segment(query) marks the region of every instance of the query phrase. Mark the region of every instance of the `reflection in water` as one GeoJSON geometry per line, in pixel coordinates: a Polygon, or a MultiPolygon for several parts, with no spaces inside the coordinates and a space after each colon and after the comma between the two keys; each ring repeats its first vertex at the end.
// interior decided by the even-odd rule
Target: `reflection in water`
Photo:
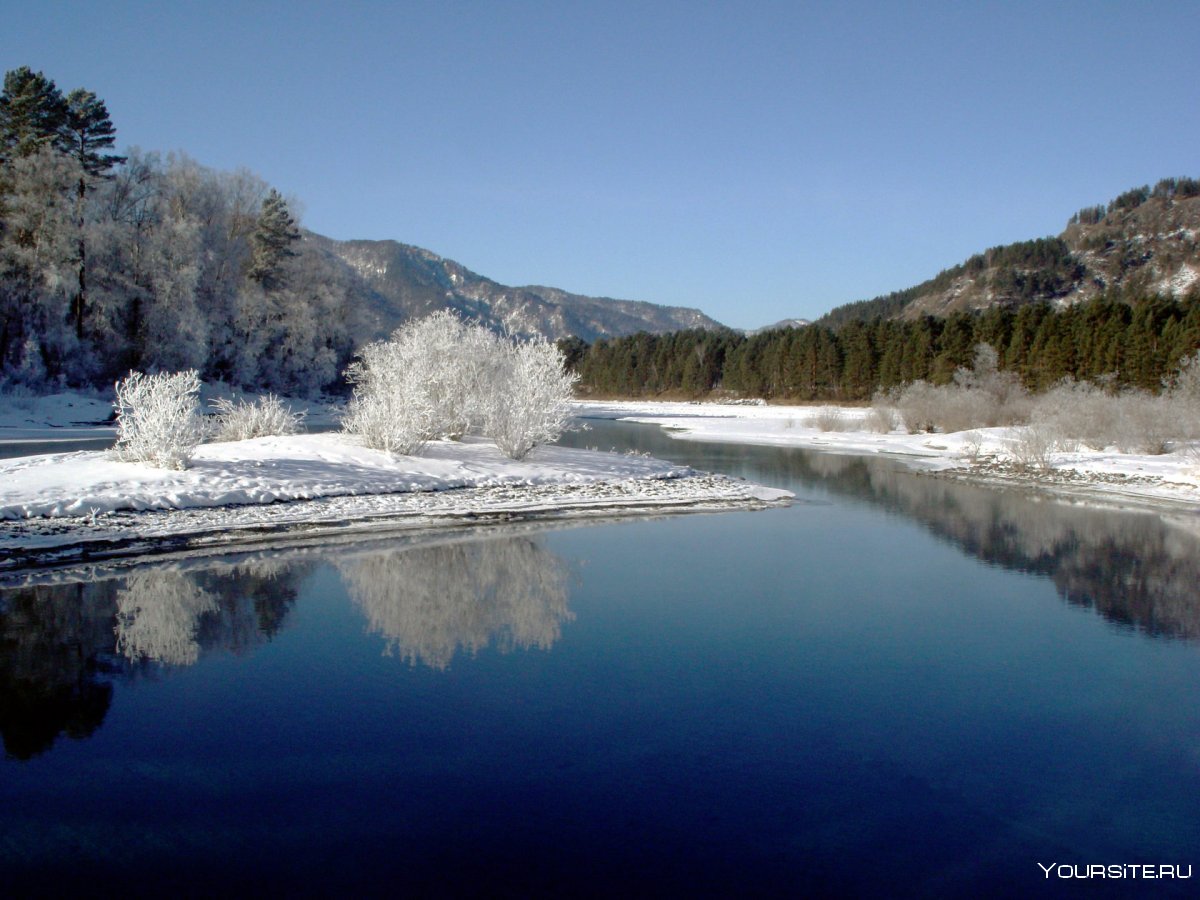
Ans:
{"type": "Polygon", "coordinates": [[[400,549],[367,555],[342,557],[336,564],[349,594],[366,614],[369,630],[387,639],[387,651],[414,665],[420,663],[436,669],[445,669],[459,648],[473,655],[494,640],[501,651],[532,648],[549,649],[560,637],[562,623],[572,617],[567,607],[567,569],[563,561],[528,537],[512,537],[400,549]]]}
{"type": "Polygon", "coordinates": [[[1111,621],[1132,626],[1153,635],[1200,640],[1200,536],[1153,513],[1120,513],[1040,501],[1028,494],[911,475],[879,468],[871,472],[871,488],[878,499],[900,510],[984,561],[1007,568],[1050,576],[1062,597],[1069,603],[1093,609],[1111,621]]]}
{"type": "Polygon", "coordinates": [[[822,487],[840,495],[855,497],[918,522],[974,557],[1004,568],[1048,576],[1067,603],[1093,609],[1108,620],[1133,627],[1152,635],[1200,640],[1200,536],[1192,526],[1151,512],[1118,511],[1069,505],[1024,490],[984,486],[914,472],[893,461],[827,453],[783,451],[770,464],[774,477],[822,487]]]}
{"type": "Polygon", "coordinates": [[[130,575],[117,597],[116,647],[118,652],[133,660],[144,658],[174,665],[189,665],[198,660],[200,649],[196,636],[199,617],[203,614],[216,611],[218,607],[216,599],[181,571],[153,569],[130,575]]]}
{"type": "Polygon", "coordinates": [[[234,564],[209,562],[206,568],[185,569],[178,566],[143,567],[124,575],[0,588],[0,732],[7,755],[25,760],[48,750],[59,736],[86,738],[102,724],[112,700],[114,679],[134,676],[155,664],[193,664],[204,651],[221,648],[239,652],[269,639],[278,630],[295,601],[299,584],[311,567],[306,563],[248,560],[234,564]]]}
{"type": "Polygon", "coordinates": [[[1110,621],[1132,626],[1152,635],[1200,640],[1200,535],[1194,516],[1174,520],[1149,512],[1119,511],[1068,505],[1019,489],[984,486],[913,472],[894,460],[793,449],[679,441],[652,427],[592,420],[592,432],[566,435],[562,443],[633,446],[662,458],[802,491],[806,486],[857,499],[918,522],[966,552],[996,566],[1049,576],[1066,602],[1093,609],[1110,621]]]}
{"type": "Polygon", "coordinates": [[[91,735],[104,720],[112,699],[111,676],[124,668],[120,659],[113,654],[113,620],[115,585],[111,582],[29,586],[0,592],[0,730],[6,755],[27,760],[49,749],[60,734],[79,739],[91,735]]]}

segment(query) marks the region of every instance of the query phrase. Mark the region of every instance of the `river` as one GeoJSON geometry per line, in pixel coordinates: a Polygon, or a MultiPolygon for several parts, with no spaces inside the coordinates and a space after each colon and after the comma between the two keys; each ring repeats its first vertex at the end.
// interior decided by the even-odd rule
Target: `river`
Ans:
{"type": "MultiPolygon", "coordinates": [[[[598,421],[568,438],[574,445],[643,452],[795,491],[789,509],[634,519],[564,527],[503,526],[454,534],[43,573],[0,591],[0,868],[12,890],[204,893],[237,891],[453,894],[942,896],[1063,891],[1060,866],[1164,866],[1155,894],[1190,893],[1200,844],[1200,534],[1195,517],[1099,510],[912,473],[893,460],[673,440],[656,427],[598,421]]],[[[1131,868],[1122,879],[1091,880],[1088,895],[1128,894],[1131,868]]]]}

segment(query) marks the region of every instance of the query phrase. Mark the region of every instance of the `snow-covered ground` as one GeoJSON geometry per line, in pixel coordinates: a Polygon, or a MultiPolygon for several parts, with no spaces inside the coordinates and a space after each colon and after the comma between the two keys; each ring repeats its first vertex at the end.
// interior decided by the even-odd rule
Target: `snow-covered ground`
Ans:
{"type": "MultiPolygon", "coordinates": [[[[200,445],[186,469],[174,470],[117,460],[108,450],[41,454],[0,460],[0,571],[31,563],[104,556],[262,539],[265,535],[376,532],[381,528],[405,529],[500,520],[759,507],[789,501],[791,494],[641,456],[544,446],[518,462],[504,457],[489,440],[431,442],[415,457],[368,449],[355,437],[332,432],[272,437],[200,445]]],[[[104,436],[103,426],[72,423],[103,420],[108,406],[63,394],[40,407],[9,402],[0,419],[0,443],[42,441],[70,426],[75,437],[104,436]]]]}
{"type": "Polygon", "coordinates": [[[1114,447],[1099,452],[1081,448],[1051,451],[1037,466],[1031,466],[1025,428],[986,428],[950,434],[909,434],[897,430],[885,435],[867,430],[865,423],[871,411],[867,408],[630,401],[577,404],[577,414],[586,417],[620,419],[662,425],[674,437],[696,440],[801,447],[856,454],[887,454],[901,458],[915,467],[957,477],[1034,485],[1060,494],[1087,495],[1117,503],[1186,506],[1200,513],[1200,456],[1181,452],[1158,455],[1137,455],[1118,452],[1114,447]],[[836,422],[836,430],[822,430],[832,423],[822,418],[836,422]]]}
{"type": "Polygon", "coordinates": [[[104,450],[22,457],[0,462],[0,518],[91,517],[124,510],[157,510],[250,505],[322,498],[442,491],[467,488],[525,487],[614,484],[689,478],[695,471],[650,458],[548,446],[535,449],[523,462],[506,459],[489,440],[430,442],[419,456],[403,456],[366,448],[353,436],[327,433],[264,438],[201,445],[186,469],[176,470],[117,460],[104,450]]]}
{"type": "Polygon", "coordinates": [[[29,442],[39,443],[109,437],[115,436],[115,428],[108,422],[113,412],[111,400],[72,393],[61,393],[42,397],[26,396],[0,395],[0,442],[8,443],[29,442]]]}

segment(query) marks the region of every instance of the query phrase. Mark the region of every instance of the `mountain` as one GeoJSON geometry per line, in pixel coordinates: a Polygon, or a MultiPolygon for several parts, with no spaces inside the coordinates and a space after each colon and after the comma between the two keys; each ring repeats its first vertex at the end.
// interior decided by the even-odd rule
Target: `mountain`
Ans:
{"type": "Polygon", "coordinates": [[[748,337],[762,332],[793,328],[801,328],[812,324],[810,320],[806,319],[792,318],[787,318],[766,326],[754,329],[747,330],[744,332],[748,337]]]}
{"type": "Polygon", "coordinates": [[[837,307],[818,321],[833,327],[850,320],[876,318],[907,318],[983,309],[996,305],[1014,306],[1045,300],[1061,308],[1109,291],[1129,296],[1152,294],[1180,296],[1198,288],[1200,277],[1200,181],[1188,178],[1174,178],[1127,191],[1107,204],[1083,209],[1074,215],[1060,235],[991,248],[917,286],[880,297],[837,307]]]}
{"type": "Polygon", "coordinates": [[[641,332],[662,333],[686,329],[716,329],[724,326],[695,309],[663,306],[647,302],[588,297],[545,286],[508,287],[473,272],[458,263],[421,248],[389,240],[360,240],[338,241],[306,231],[304,240],[328,256],[341,261],[365,283],[370,292],[370,302],[363,315],[368,338],[381,338],[408,319],[448,307],[491,328],[515,335],[538,335],[554,340],[574,335],[591,342],[600,337],[622,336],[641,332]]]}

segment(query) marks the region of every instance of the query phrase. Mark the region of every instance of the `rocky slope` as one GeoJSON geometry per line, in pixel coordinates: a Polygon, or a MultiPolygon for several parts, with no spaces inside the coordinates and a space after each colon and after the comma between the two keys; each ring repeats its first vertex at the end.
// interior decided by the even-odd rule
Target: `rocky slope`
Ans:
{"type": "Polygon", "coordinates": [[[1180,297],[1197,288],[1200,277],[1200,182],[1186,178],[1161,180],[1152,190],[1147,186],[1125,192],[1108,204],[1087,208],[1074,215],[1061,235],[991,248],[915,287],[834,309],[821,322],[835,325],[848,320],[875,316],[912,318],[983,309],[996,305],[1014,306],[1044,300],[1063,307],[1111,290],[1130,296],[1152,294],[1180,297]]]}

